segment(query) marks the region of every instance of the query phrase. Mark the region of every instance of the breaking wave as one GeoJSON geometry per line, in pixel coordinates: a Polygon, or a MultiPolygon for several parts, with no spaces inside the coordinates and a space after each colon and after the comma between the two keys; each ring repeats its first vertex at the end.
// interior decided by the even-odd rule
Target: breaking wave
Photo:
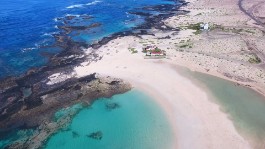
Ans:
{"type": "Polygon", "coordinates": [[[94,5],[101,2],[101,1],[96,0],[94,1],[89,3],[83,4],[77,4],[66,7],[68,9],[79,8],[83,8],[81,7],[87,6],[94,5]]]}

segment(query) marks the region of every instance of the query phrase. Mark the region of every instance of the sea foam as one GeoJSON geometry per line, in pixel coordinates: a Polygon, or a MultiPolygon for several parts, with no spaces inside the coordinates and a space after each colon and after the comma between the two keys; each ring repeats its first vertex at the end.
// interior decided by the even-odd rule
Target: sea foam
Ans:
{"type": "Polygon", "coordinates": [[[76,14],[78,15],[74,14],[67,14],[64,16],[71,16],[80,17],[81,15],[76,14]]]}
{"type": "Polygon", "coordinates": [[[87,6],[94,5],[101,2],[101,1],[96,0],[94,1],[89,3],[83,4],[77,4],[66,7],[68,9],[79,8],[83,8],[81,7],[87,6]]]}
{"type": "Polygon", "coordinates": [[[51,37],[56,34],[59,34],[59,32],[52,32],[48,33],[45,33],[41,36],[50,36],[51,37]]]}
{"type": "Polygon", "coordinates": [[[36,47],[31,47],[29,48],[24,48],[20,51],[25,52],[37,49],[36,47]]]}

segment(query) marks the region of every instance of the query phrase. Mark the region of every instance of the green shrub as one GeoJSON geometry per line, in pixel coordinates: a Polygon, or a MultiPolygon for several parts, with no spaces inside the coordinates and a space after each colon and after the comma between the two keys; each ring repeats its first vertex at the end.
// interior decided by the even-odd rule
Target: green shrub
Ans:
{"type": "Polygon", "coordinates": [[[134,48],[129,48],[129,50],[132,54],[137,53],[139,52],[134,48]]]}
{"type": "Polygon", "coordinates": [[[251,63],[256,63],[256,64],[261,62],[261,60],[256,54],[252,54],[252,55],[249,59],[248,61],[251,63]]]}

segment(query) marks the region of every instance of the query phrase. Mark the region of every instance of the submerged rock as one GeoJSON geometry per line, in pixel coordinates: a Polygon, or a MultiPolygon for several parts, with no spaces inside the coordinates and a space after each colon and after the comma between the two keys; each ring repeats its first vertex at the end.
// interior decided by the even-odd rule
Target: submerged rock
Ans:
{"type": "Polygon", "coordinates": [[[75,138],[79,137],[80,136],[76,131],[72,131],[72,137],[75,138]]]}
{"type": "Polygon", "coordinates": [[[117,103],[109,103],[105,104],[106,109],[108,110],[112,110],[120,107],[121,106],[117,103]]]}
{"type": "Polygon", "coordinates": [[[78,16],[73,15],[69,15],[64,18],[67,20],[72,20],[78,16]]]}
{"type": "Polygon", "coordinates": [[[98,140],[101,140],[103,136],[103,133],[100,131],[96,131],[98,132],[89,133],[91,134],[87,135],[87,137],[98,140]]]}
{"type": "Polygon", "coordinates": [[[101,24],[99,23],[94,23],[88,26],[58,26],[58,28],[63,30],[66,31],[67,35],[68,34],[73,31],[76,30],[85,30],[101,26],[101,24]]]}

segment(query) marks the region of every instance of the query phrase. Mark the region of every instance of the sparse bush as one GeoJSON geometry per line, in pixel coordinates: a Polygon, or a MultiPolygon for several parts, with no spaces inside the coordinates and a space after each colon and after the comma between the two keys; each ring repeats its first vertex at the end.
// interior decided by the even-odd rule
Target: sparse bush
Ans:
{"type": "Polygon", "coordinates": [[[256,54],[252,54],[248,61],[251,63],[256,63],[256,64],[261,62],[261,60],[256,54]]]}
{"type": "Polygon", "coordinates": [[[134,48],[128,48],[128,49],[132,54],[137,53],[139,52],[134,48]]]}

